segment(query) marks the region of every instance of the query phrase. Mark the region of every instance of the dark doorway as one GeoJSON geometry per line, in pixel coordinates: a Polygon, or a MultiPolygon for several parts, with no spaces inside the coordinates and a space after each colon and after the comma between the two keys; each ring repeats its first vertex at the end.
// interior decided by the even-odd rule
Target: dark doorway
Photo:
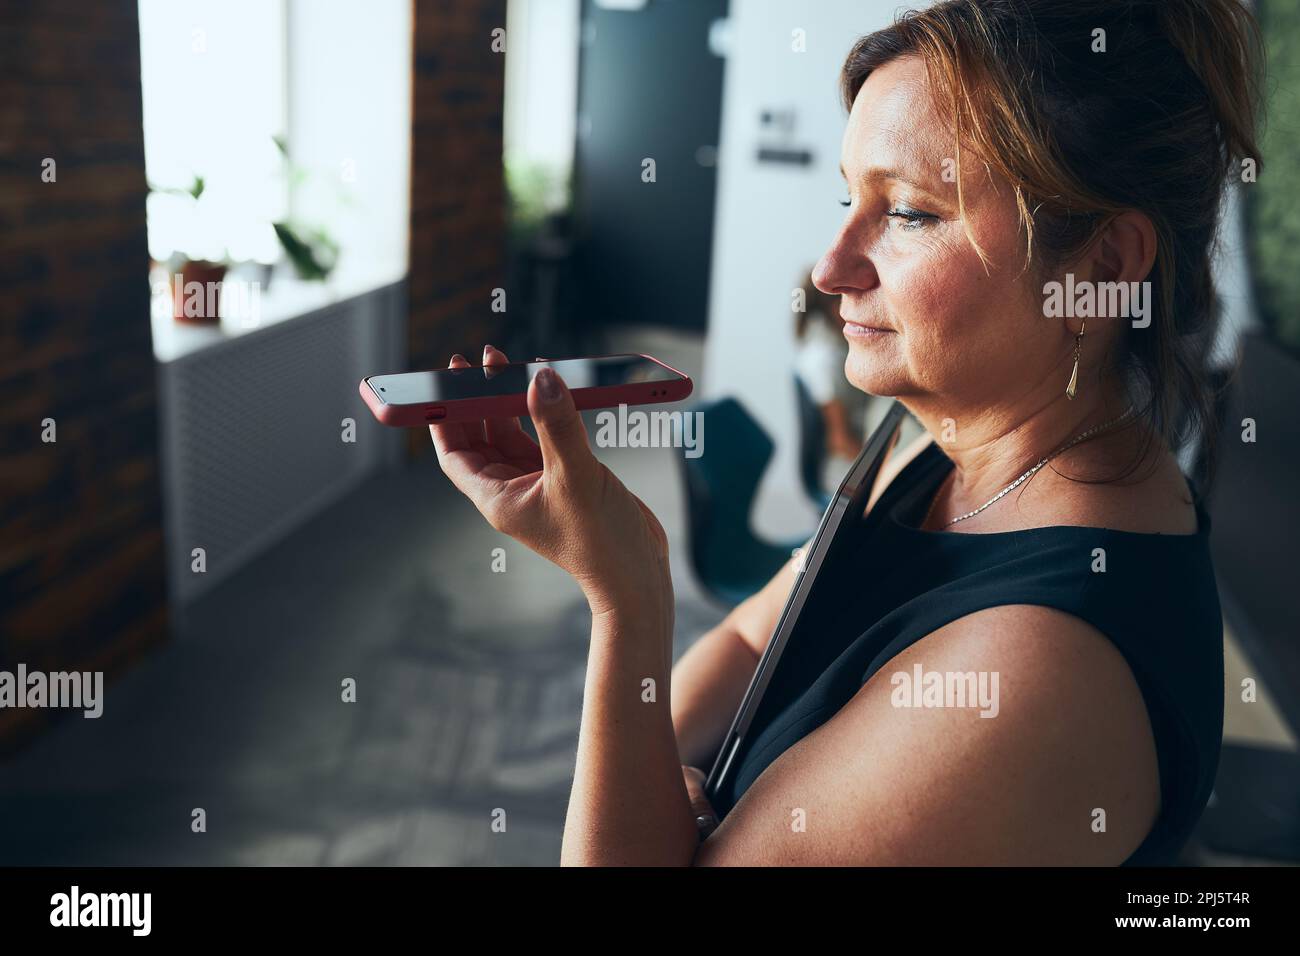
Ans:
{"type": "Polygon", "coordinates": [[[724,60],[709,50],[710,25],[726,16],[726,0],[649,0],[638,10],[606,10],[592,0],[583,0],[578,107],[579,122],[575,161],[576,264],[579,314],[584,333],[590,333],[610,324],[648,324],[703,331],[706,325],[714,207],[716,158],[724,60]],[[653,159],[655,182],[643,182],[644,162],[653,159]]]}

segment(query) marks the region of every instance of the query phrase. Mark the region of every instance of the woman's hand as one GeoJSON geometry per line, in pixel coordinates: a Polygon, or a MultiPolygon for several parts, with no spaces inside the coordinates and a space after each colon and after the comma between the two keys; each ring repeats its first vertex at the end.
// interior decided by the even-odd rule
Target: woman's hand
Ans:
{"type": "MultiPolygon", "coordinates": [[[[527,391],[528,410],[538,432],[540,445],[524,432],[517,418],[429,426],[441,468],[457,488],[469,498],[493,527],[517,540],[571,574],[578,583],[595,613],[638,609],[647,599],[657,604],[671,591],[666,533],[650,509],[593,455],[583,421],[563,380],[549,367],[536,374],[527,391]]],[[[507,356],[489,345],[484,348],[483,366],[507,365],[507,356]]],[[[460,354],[453,356],[449,367],[470,367],[460,354]]]]}
{"type": "Polygon", "coordinates": [[[692,813],[702,841],[708,838],[717,827],[719,822],[715,812],[705,792],[706,775],[699,769],[691,766],[683,765],[682,770],[692,813]]]}

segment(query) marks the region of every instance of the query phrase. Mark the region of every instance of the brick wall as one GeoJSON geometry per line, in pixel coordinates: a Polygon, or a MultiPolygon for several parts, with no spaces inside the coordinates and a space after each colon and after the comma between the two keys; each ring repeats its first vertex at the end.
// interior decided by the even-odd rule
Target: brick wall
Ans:
{"type": "MultiPolygon", "coordinates": [[[[118,671],[166,634],[166,623],[154,368],[150,335],[137,6],[135,0],[103,0],[94,4],[46,0],[0,6],[0,430],[4,448],[0,505],[0,667],[118,671]],[[55,419],[57,443],[42,443],[42,419],[55,419]],[[43,160],[54,159],[55,182],[42,182],[43,160]]],[[[0,710],[0,750],[28,738],[51,711],[0,710]]]]}
{"type": "MultiPolygon", "coordinates": [[[[502,138],[505,54],[492,51],[492,30],[506,27],[506,0],[440,0],[436,3],[416,1],[415,8],[411,195],[409,360],[411,369],[445,366],[453,352],[462,351],[471,362],[478,362],[484,342],[500,345],[505,315],[491,311],[492,290],[505,284],[505,194],[502,170],[502,138]]],[[[428,445],[427,435],[418,429],[410,431],[419,448],[428,445]]]]}

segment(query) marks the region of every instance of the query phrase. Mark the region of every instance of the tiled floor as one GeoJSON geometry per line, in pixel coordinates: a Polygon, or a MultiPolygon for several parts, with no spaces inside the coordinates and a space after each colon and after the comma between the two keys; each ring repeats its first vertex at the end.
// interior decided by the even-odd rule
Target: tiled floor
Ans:
{"type": "MultiPolygon", "coordinates": [[[[0,818],[26,821],[21,829],[6,827],[0,862],[75,864],[548,864],[556,862],[577,734],[589,617],[579,592],[566,575],[495,531],[449,486],[431,456],[405,472],[376,479],[192,606],[178,626],[174,641],[106,690],[105,712],[100,720],[66,719],[0,772],[0,818]],[[356,703],[341,701],[341,681],[356,679],[356,703]],[[206,833],[191,832],[193,809],[206,810],[206,833]],[[505,548],[506,572],[490,571],[496,547],[505,548]],[[504,833],[491,826],[504,813],[504,833]]],[[[622,449],[600,453],[655,510],[678,542],[682,518],[671,451],[622,449]]],[[[683,647],[722,617],[723,610],[701,599],[679,567],[678,636],[683,647]]]]}
{"type": "MultiPolygon", "coordinates": [[[[25,823],[0,828],[0,863],[74,864],[550,864],[557,861],[576,742],[589,623],[585,602],[567,575],[491,528],[447,482],[431,454],[409,470],[375,479],[194,604],[175,623],[175,639],[108,688],[103,718],[64,720],[0,770],[0,819],[25,823]],[[356,680],[356,703],[341,701],[343,679],[356,680]],[[194,808],[206,811],[206,833],[191,830],[194,808]],[[497,547],[504,549],[505,573],[490,570],[497,547]]],[[[685,566],[684,511],[673,452],[661,449],[601,449],[598,454],[657,512],[673,542],[679,652],[725,613],[698,593],[685,566]]],[[[698,369],[699,345],[670,341],[655,343],[665,360],[698,369]]]]}

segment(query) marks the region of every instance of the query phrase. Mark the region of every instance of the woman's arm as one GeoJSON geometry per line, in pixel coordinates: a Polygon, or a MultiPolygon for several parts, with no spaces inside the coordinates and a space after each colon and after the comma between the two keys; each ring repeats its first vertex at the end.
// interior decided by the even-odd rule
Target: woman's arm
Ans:
{"type": "Polygon", "coordinates": [[[684,781],[670,714],[669,679],[672,639],[671,602],[627,596],[612,598],[609,611],[594,612],[574,782],[567,813],[561,852],[561,865],[687,865],[699,845],[699,834],[684,781]]]}
{"type": "Polygon", "coordinates": [[[1043,606],[1005,606],[977,612],[945,626],[900,654],[833,717],[776,759],[702,845],[665,709],[635,694],[647,674],[662,674],[672,626],[640,613],[598,615],[594,623],[578,765],[563,847],[564,863],[667,865],[1114,865],[1128,857],[1150,830],[1160,806],[1157,760],[1144,699],[1123,657],[1106,637],[1078,618],[1043,606]],[[900,697],[900,674],[913,679],[917,670],[945,678],[970,675],[980,686],[962,706],[939,706],[917,693],[900,697]]]}
{"type": "MultiPolygon", "coordinates": [[[[689,863],[699,839],[673,735],[669,693],[674,605],[666,533],[649,508],[594,457],[583,421],[564,382],[551,369],[542,369],[528,386],[527,407],[537,429],[537,442],[523,432],[517,418],[430,426],[441,469],[497,530],[509,535],[571,574],[590,605],[593,623],[576,771],[562,849],[565,863],[689,863]]],[[[484,366],[506,365],[506,355],[488,346],[484,352],[484,366]]],[[[468,367],[464,357],[453,355],[451,367],[468,367]]]]}
{"type": "Polygon", "coordinates": [[[1142,693],[1122,655],[1105,636],[1080,619],[1045,606],[998,606],[960,618],[912,645],[871,678],[840,711],[773,761],[749,788],[692,860],[695,865],[1112,865],[1127,858],[1150,830],[1159,808],[1159,780],[1154,742],[1142,693]],[[936,700],[903,693],[918,669],[945,679],[968,675],[986,683],[983,701],[977,693],[963,706],[935,706],[936,700]]]}
{"type": "Polygon", "coordinates": [[[795,579],[797,560],[793,556],[761,590],[736,606],[719,625],[700,638],[683,656],[672,671],[672,717],[682,763],[708,770],[734,717],[763,652],[775,627],[795,579]]]}
{"type": "Polygon", "coordinates": [[[760,659],[727,620],[701,637],[684,655],[672,670],[672,721],[682,763],[708,771],[715,757],[760,659]]]}

